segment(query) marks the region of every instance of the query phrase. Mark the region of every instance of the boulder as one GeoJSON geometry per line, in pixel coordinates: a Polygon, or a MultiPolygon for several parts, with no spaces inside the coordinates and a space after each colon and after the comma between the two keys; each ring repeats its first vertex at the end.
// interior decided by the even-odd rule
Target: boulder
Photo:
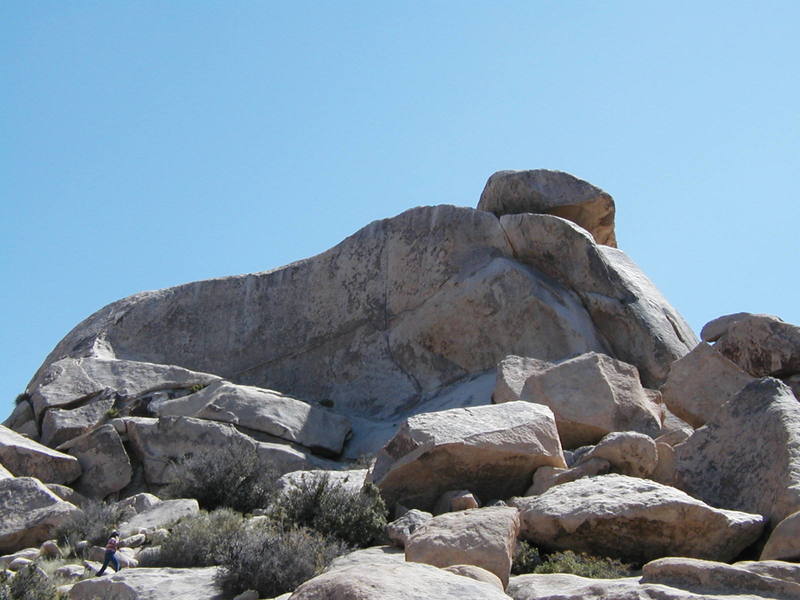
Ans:
{"type": "Polygon", "coordinates": [[[74,564],[67,564],[60,567],[53,572],[55,576],[63,580],[75,582],[79,580],[83,577],[85,570],[85,566],[74,564]]]}
{"type": "MultiPolygon", "coordinates": [[[[579,295],[597,329],[610,347],[609,351],[597,350],[636,366],[645,385],[657,389],[665,380],[671,363],[687,353],[698,344],[698,339],[690,327],[631,259],[615,248],[595,244],[586,231],[565,220],[547,215],[518,214],[501,216],[500,223],[515,251],[516,260],[530,265],[563,283],[579,295]]],[[[552,359],[540,355],[515,352],[523,355],[552,359]]]]}
{"type": "Polygon", "coordinates": [[[743,319],[752,315],[752,313],[740,312],[719,317],[709,322],[702,328],[700,337],[702,341],[709,343],[716,342],[727,330],[735,322],[743,319]]]}
{"type": "Polygon", "coordinates": [[[17,557],[8,563],[7,567],[10,571],[14,572],[19,571],[29,566],[34,564],[32,560],[25,558],[21,557],[17,557]]]}
{"type": "Polygon", "coordinates": [[[69,410],[56,408],[52,408],[46,411],[42,423],[42,430],[41,443],[52,447],[56,447],[87,432],[98,425],[107,418],[107,413],[115,404],[115,395],[101,393],[98,398],[81,407],[69,410]]]}
{"type": "Polygon", "coordinates": [[[689,353],[672,364],[667,380],[661,389],[663,401],[674,414],[695,428],[703,425],[720,406],[735,396],[742,388],[753,380],[751,376],[708,344],[702,342],[689,353]]]}
{"type": "Polygon", "coordinates": [[[428,521],[433,518],[433,514],[423,511],[412,509],[397,519],[387,524],[386,533],[390,541],[400,548],[404,548],[408,539],[413,532],[428,521]]]}
{"type": "Polygon", "coordinates": [[[444,567],[443,570],[478,581],[491,584],[501,591],[504,590],[503,582],[494,574],[480,567],[473,565],[451,565],[453,566],[444,567]]]}
{"type": "Polygon", "coordinates": [[[47,447],[21,435],[4,426],[0,426],[0,462],[12,473],[18,477],[33,477],[47,483],[69,483],[81,476],[81,469],[77,459],[47,447]]]}
{"type": "Polygon", "coordinates": [[[120,525],[119,530],[122,537],[127,537],[139,533],[143,530],[155,530],[172,524],[185,517],[199,513],[199,506],[197,501],[193,499],[176,499],[162,501],[156,505],[137,514],[127,522],[120,525]]]}
{"type": "Polygon", "coordinates": [[[749,571],[743,568],[723,563],[682,557],[670,557],[649,562],[643,566],[641,582],[661,584],[702,594],[712,593],[731,596],[747,595],[766,598],[792,600],[800,597],[800,584],[749,571]]]}
{"type": "Polygon", "coordinates": [[[1,424],[20,433],[19,429],[31,421],[35,421],[35,417],[30,400],[23,396],[15,404],[15,406],[8,418],[1,424]]]}
{"type": "Polygon", "coordinates": [[[463,409],[455,409],[413,416],[405,422],[398,433],[379,454],[369,477],[380,489],[390,509],[397,501],[410,508],[430,510],[444,491],[455,489],[469,489],[481,499],[505,498],[524,491],[534,470],[542,465],[565,466],[552,411],[545,406],[524,402],[511,402],[502,404],[463,409]]]}
{"type": "Polygon", "coordinates": [[[14,475],[9,471],[1,464],[0,465],[0,479],[9,479],[14,477],[14,475]]]}
{"type": "Polygon", "coordinates": [[[522,400],[546,405],[553,411],[562,445],[566,448],[574,448],[581,445],[595,443],[611,431],[635,431],[654,436],[661,430],[660,408],[651,401],[641,384],[635,367],[602,354],[589,353],[559,363],[544,371],[537,372],[526,380],[521,395],[522,400]]]}
{"type": "Polygon", "coordinates": [[[394,564],[366,564],[327,571],[299,586],[291,596],[291,600],[429,600],[439,598],[457,598],[461,600],[508,600],[507,596],[493,585],[468,578],[428,565],[409,562],[398,562],[394,564]]]}
{"type": "Polygon", "coordinates": [[[569,220],[588,231],[597,243],[617,247],[614,228],[615,205],[611,196],[599,188],[568,173],[542,169],[517,171],[507,170],[496,172],[489,178],[481,195],[477,208],[501,216],[506,214],[529,213],[549,214],[569,220]]]}
{"type": "Polygon", "coordinates": [[[0,569],[6,569],[16,558],[24,558],[30,561],[32,561],[39,557],[40,553],[40,548],[25,548],[4,556],[0,556],[0,569]]]}
{"type": "Polygon", "coordinates": [[[139,493],[117,502],[115,507],[123,514],[130,514],[131,518],[134,515],[149,509],[163,502],[160,498],[150,493],[139,493]]]}
{"type": "Polygon", "coordinates": [[[88,500],[88,499],[71,488],[71,487],[59,484],[46,484],[46,487],[57,496],[66,502],[70,503],[82,509],[84,505],[88,500]]]}
{"type": "Polygon", "coordinates": [[[673,447],[667,443],[656,441],[657,463],[654,471],[650,474],[649,478],[665,485],[674,486],[676,482],[676,468],[675,451],[673,447]]]}
{"type": "Polygon", "coordinates": [[[439,567],[464,564],[469,564],[484,568],[500,578],[504,587],[508,581],[520,523],[517,509],[510,507],[488,507],[480,509],[473,509],[437,516],[423,524],[410,535],[405,544],[405,555],[407,561],[424,563],[439,567]]]}
{"type": "Polygon", "coordinates": [[[226,597],[215,581],[218,571],[218,567],[180,569],[176,568],[148,568],[126,569],[112,575],[99,578],[93,578],[78,582],[72,588],[69,596],[70,600],[95,600],[99,598],[109,599],[142,600],[222,600],[226,597]]]}
{"type": "Polygon", "coordinates": [[[159,419],[127,419],[127,433],[129,437],[129,449],[143,465],[146,480],[151,485],[163,485],[185,475],[187,466],[182,462],[197,455],[212,457],[218,456],[238,463],[246,456],[254,456],[266,468],[274,470],[277,475],[298,470],[307,470],[311,467],[324,465],[324,461],[285,445],[257,442],[248,436],[239,432],[233,425],[185,417],[163,417],[159,419]]]}
{"type": "Polygon", "coordinates": [[[734,563],[734,566],[742,568],[750,572],[769,576],[775,578],[800,584],[800,564],[776,560],[760,560],[758,561],[741,561],[734,563]]]}
{"type": "Polygon", "coordinates": [[[281,493],[298,487],[304,482],[313,485],[325,477],[332,486],[340,486],[345,490],[349,492],[360,492],[364,486],[368,472],[366,469],[358,469],[339,471],[319,470],[301,471],[295,471],[286,473],[277,479],[275,483],[276,492],[281,493]]]}
{"type": "Polygon", "coordinates": [[[106,424],[79,438],[70,441],[69,454],[76,457],[81,465],[82,473],[81,477],[75,482],[74,486],[77,492],[89,498],[101,499],[124,488],[130,483],[133,472],[128,455],[118,434],[112,425],[106,424]]]}
{"type": "Polygon", "coordinates": [[[356,566],[362,566],[393,565],[405,562],[405,555],[403,551],[393,546],[376,546],[364,549],[356,550],[335,558],[324,571],[330,571],[350,568],[356,566]]]}
{"type": "Polygon", "coordinates": [[[345,417],[274,391],[248,386],[235,385],[226,381],[217,381],[190,396],[161,403],[156,410],[158,416],[181,415],[231,423],[266,433],[288,441],[300,444],[320,453],[339,455],[351,428],[349,420],[345,417]],[[184,407],[185,403],[191,403],[190,407],[184,407]]]}
{"type": "Polygon", "coordinates": [[[0,480],[0,555],[33,545],[38,545],[47,540],[52,539],[56,529],[79,511],[77,507],[62,500],[37,479],[25,477],[0,480]]]}
{"type": "Polygon", "coordinates": [[[800,511],[789,515],[777,524],[771,533],[760,555],[760,560],[765,560],[800,561],[800,511]]]}
{"type": "Polygon", "coordinates": [[[779,377],[800,372],[800,327],[786,323],[777,317],[769,315],[756,315],[750,314],[733,321],[719,337],[715,344],[714,348],[748,373],[756,377],[774,376],[779,377]]]}
{"type": "Polygon", "coordinates": [[[495,388],[492,395],[492,402],[499,403],[521,400],[522,390],[527,379],[532,376],[543,372],[554,365],[553,363],[533,358],[508,355],[497,366],[495,388]]]}
{"type": "Polygon", "coordinates": [[[695,431],[688,441],[676,447],[676,485],[690,494],[714,506],[756,513],[766,516],[773,526],[792,513],[800,510],[800,405],[789,388],[776,379],[764,378],[750,383],[730,401],[723,405],[703,427],[695,431]]]}
{"type": "MultiPolygon", "coordinates": [[[[66,408],[104,393],[114,393],[123,400],[132,400],[160,390],[183,390],[187,392],[194,386],[206,385],[220,378],[212,374],[195,372],[170,364],[156,364],[134,360],[119,360],[114,357],[107,345],[93,347],[89,355],[84,355],[85,350],[78,350],[79,354],[68,357],[68,352],[54,360],[52,353],[29,386],[35,413],[38,419],[50,408],[66,408]]],[[[165,326],[163,321],[159,326],[165,326]]]]}
{"type": "Polygon", "coordinates": [[[605,436],[595,447],[582,457],[577,466],[585,461],[593,459],[602,459],[609,462],[614,472],[636,477],[648,477],[655,470],[658,460],[656,444],[652,438],[636,432],[614,432],[605,436]]]}
{"type": "Polygon", "coordinates": [[[40,556],[45,557],[51,559],[62,558],[62,554],[61,550],[57,544],[55,540],[47,540],[41,544],[39,551],[40,556]]]}
{"type": "Polygon", "coordinates": [[[538,496],[516,498],[510,503],[520,509],[522,538],[547,549],[576,551],[619,558],[629,562],[639,562],[672,555],[725,561],[733,558],[757,539],[763,529],[764,519],[759,515],[713,508],[679,490],[648,480],[615,474],[608,474],[574,481],[557,486],[538,496]]]}
{"type": "Polygon", "coordinates": [[[468,490],[451,490],[441,495],[434,507],[433,514],[437,515],[445,513],[475,508],[479,508],[480,504],[473,494],[468,490]]]}
{"type": "Polygon", "coordinates": [[[568,469],[561,469],[548,466],[539,467],[534,474],[532,486],[525,492],[525,496],[537,495],[543,493],[552,487],[559,485],[585,477],[589,477],[608,473],[611,468],[611,464],[607,460],[600,458],[592,458],[585,460],[581,460],[579,464],[568,469]]]}

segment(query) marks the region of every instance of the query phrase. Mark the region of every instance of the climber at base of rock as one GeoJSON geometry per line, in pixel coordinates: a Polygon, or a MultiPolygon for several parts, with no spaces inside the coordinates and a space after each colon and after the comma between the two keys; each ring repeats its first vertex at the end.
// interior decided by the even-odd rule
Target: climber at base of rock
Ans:
{"type": "Polygon", "coordinates": [[[119,562],[115,555],[119,544],[119,534],[117,531],[113,531],[107,543],[104,561],[101,568],[96,575],[97,577],[102,576],[110,563],[115,572],[119,572],[120,568],[119,562]]]}

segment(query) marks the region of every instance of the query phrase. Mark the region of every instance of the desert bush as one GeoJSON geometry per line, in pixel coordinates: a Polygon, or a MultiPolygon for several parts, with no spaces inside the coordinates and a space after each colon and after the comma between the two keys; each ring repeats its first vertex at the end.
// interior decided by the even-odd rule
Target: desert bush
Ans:
{"type": "Polygon", "coordinates": [[[5,571],[0,571],[0,600],[57,600],[59,596],[55,586],[41,570],[34,563],[21,569],[12,577],[8,576],[5,571]]]}
{"type": "Polygon", "coordinates": [[[527,542],[523,540],[518,540],[512,562],[511,573],[517,575],[532,573],[536,567],[542,564],[542,559],[538,549],[527,542]]]}
{"type": "Polygon", "coordinates": [[[244,520],[240,514],[228,508],[221,508],[209,513],[204,512],[185,518],[174,526],[169,536],[161,545],[157,565],[150,566],[189,567],[201,567],[221,564],[228,547],[243,534],[244,520]]]}
{"type": "Polygon", "coordinates": [[[322,535],[318,532],[302,527],[292,527],[286,530],[272,521],[247,526],[225,549],[219,581],[228,593],[237,594],[249,589],[257,590],[259,597],[274,597],[293,590],[305,581],[320,573],[334,558],[351,550],[342,540],[322,535]]]}
{"type": "Polygon", "coordinates": [[[75,513],[55,531],[55,537],[62,546],[68,546],[73,554],[77,554],[75,548],[79,541],[86,540],[93,545],[105,545],[112,530],[116,528],[120,515],[119,509],[115,505],[95,500],[88,500],[83,505],[81,511],[75,513]]]}
{"type": "Polygon", "coordinates": [[[325,536],[333,536],[352,546],[367,547],[380,540],[385,532],[387,511],[378,489],[370,483],[360,492],[349,491],[339,484],[332,483],[327,476],[316,479],[304,480],[296,487],[286,491],[278,496],[272,508],[272,518],[283,525],[285,529],[295,526],[306,527],[317,531],[325,536]]]}
{"type": "Polygon", "coordinates": [[[583,553],[576,553],[568,550],[563,552],[556,552],[547,556],[541,564],[535,567],[532,572],[539,574],[554,573],[569,573],[585,577],[610,579],[631,576],[633,567],[616,559],[594,556],[583,553]]]}
{"type": "Polygon", "coordinates": [[[160,496],[168,498],[195,498],[203,509],[210,510],[225,507],[244,513],[249,513],[258,508],[262,508],[268,505],[273,495],[275,481],[278,475],[271,469],[266,469],[259,462],[255,453],[242,456],[235,456],[229,453],[224,452],[200,456],[195,456],[180,462],[186,473],[185,477],[176,480],[161,490],[160,496]]]}

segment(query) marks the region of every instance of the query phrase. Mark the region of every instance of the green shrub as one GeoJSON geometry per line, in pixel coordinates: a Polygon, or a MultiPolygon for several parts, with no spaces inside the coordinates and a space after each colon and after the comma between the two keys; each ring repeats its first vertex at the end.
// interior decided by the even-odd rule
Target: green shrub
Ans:
{"type": "Polygon", "coordinates": [[[615,559],[594,556],[582,553],[578,554],[568,550],[563,552],[556,552],[546,557],[542,564],[536,567],[533,572],[538,574],[555,573],[569,573],[585,577],[610,579],[630,576],[632,572],[632,566],[615,559]]]}
{"type": "Polygon", "coordinates": [[[267,521],[246,527],[226,548],[222,563],[220,582],[228,593],[237,594],[249,589],[257,590],[259,597],[274,597],[293,590],[305,581],[320,573],[334,558],[349,551],[349,547],[340,540],[324,536],[315,531],[300,527],[285,529],[267,521]]]}
{"type": "Polygon", "coordinates": [[[378,490],[374,485],[368,484],[361,492],[349,491],[339,484],[333,484],[327,476],[317,479],[303,480],[298,486],[279,495],[273,506],[272,517],[287,529],[293,526],[306,527],[317,531],[325,536],[333,536],[353,546],[366,547],[382,540],[386,525],[387,510],[378,490]]]}
{"type": "Polygon", "coordinates": [[[19,570],[14,577],[9,577],[5,571],[0,570],[0,600],[57,600],[59,595],[53,583],[37,567],[34,563],[19,570]]]}
{"type": "Polygon", "coordinates": [[[160,495],[166,498],[195,498],[203,509],[210,510],[225,507],[244,513],[249,513],[258,508],[266,507],[270,502],[274,494],[274,483],[277,477],[273,470],[264,468],[255,454],[238,456],[223,452],[209,455],[191,457],[181,462],[186,474],[162,489],[160,495]]]}
{"type": "Polygon", "coordinates": [[[201,567],[219,565],[231,543],[243,535],[244,523],[242,515],[228,508],[221,508],[209,513],[204,512],[185,518],[174,526],[168,538],[161,544],[160,557],[156,566],[183,567],[201,567]]]}
{"type": "Polygon", "coordinates": [[[111,531],[115,529],[121,512],[114,505],[95,500],[88,500],[83,505],[81,511],[74,514],[56,530],[55,537],[62,546],[68,546],[74,554],[78,555],[74,548],[79,541],[86,540],[93,545],[105,545],[111,531]]]}
{"type": "Polygon", "coordinates": [[[518,575],[532,573],[536,567],[542,564],[542,559],[538,549],[527,542],[527,541],[521,540],[517,543],[511,569],[511,574],[518,575]]]}
{"type": "Polygon", "coordinates": [[[207,384],[202,384],[198,383],[193,385],[189,388],[189,392],[191,393],[195,393],[200,391],[206,387],[207,387],[207,384]]]}

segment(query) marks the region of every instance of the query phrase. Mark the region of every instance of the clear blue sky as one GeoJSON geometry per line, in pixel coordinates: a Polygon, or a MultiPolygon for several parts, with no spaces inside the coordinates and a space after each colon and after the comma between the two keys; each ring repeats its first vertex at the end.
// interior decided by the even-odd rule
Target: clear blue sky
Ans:
{"type": "Polygon", "coordinates": [[[374,219],[392,216],[412,206],[445,203],[474,207],[487,177],[499,169],[549,168],[566,170],[605,189],[616,198],[618,241],[697,331],[711,318],[735,311],[767,312],[799,324],[798,248],[800,149],[800,2],[543,2],[376,2],[28,1],[0,2],[0,264],[1,292],[0,419],[47,354],[76,323],[106,304],[133,293],[206,278],[263,270],[323,251],[374,219]]]}

